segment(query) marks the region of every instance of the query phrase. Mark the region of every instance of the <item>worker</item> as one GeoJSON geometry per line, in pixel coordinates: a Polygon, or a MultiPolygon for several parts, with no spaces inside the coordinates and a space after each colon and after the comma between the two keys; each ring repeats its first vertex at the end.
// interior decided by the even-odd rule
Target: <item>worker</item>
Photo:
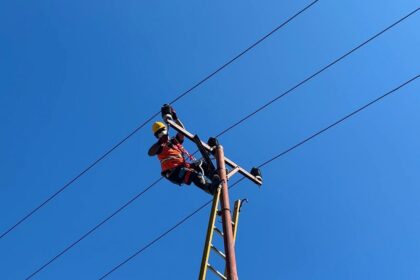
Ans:
{"type": "MultiPolygon", "coordinates": [[[[208,169],[207,163],[203,159],[195,160],[186,150],[183,146],[184,139],[184,135],[178,132],[175,137],[170,138],[168,134],[168,130],[165,124],[161,122],[155,122],[152,126],[153,135],[159,140],[151,146],[148,152],[148,156],[157,156],[161,165],[161,175],[163,176],[173,183],[179,185],[185,184],[189,186],[192,182],[198,187],[208,193],[213,195],[220,183],[220,177],[216,174],[206,174],[208,169]],[[212,180],[209,179],[210,176],[212,180]]],[[[174,109],[171,106],[171,118],[180,126],[184,128],[184,126],[178,117],[174,109]]]]}

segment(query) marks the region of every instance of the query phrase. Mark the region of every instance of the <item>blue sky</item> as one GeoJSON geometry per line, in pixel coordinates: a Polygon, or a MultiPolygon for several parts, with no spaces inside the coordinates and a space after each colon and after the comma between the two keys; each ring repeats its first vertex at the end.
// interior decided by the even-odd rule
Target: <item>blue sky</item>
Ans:
{"type": "MultiPolygon", "coordinates": [[[[183,1],[33,1],[2,1],[0,5],[0,115],[2,132],[0,140],[0,233],[4,231],[53,193],[160,108],[305,6],[310,1],[183,1]]],[[[264,186],[259,189],[247,181],[231,190],[231,199],[248,198],[249,202],[242,211],[237,243],[239,279],[418,279],[420,274],[420,224],[418,216],[420,209],[420,110],[420,82],[416,80],[384,100],[263,168],[264,186]]],[[[188,129],[205,139],[216,134],[418,7],[418,1],[340,1],[322,0],[250,52],[174,105],[188,129]]],[[[417,13],[295,91],[220,138],[227,155],[247,168],[257,165],[418,74],[420,69],[420,17],[417,13]]],[[[23,224],[0,240],[0,280],[23,279],[159,177],[159,163],[145,154],[154,140],[149,124],[23,224]]],[[[195,187],[179,188],[163,180],[102,227],[37,275],[34,279],[96,279],[211,198],[195,187]]],[[[173,232],[112,274],[108,279],[195,279],[198,274],[209,211],[207,207],[173,232]]]]}

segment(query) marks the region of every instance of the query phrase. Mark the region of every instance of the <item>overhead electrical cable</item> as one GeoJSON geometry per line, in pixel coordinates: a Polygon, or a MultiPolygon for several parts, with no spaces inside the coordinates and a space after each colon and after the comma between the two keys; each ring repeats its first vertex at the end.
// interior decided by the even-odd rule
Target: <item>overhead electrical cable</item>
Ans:
{"type": "Polygon", "coordinates": [[[96,225],[67,247],[35,271],[25,278],[27,280],[32,278],[33,277],[45,268],[72,248],[103,225],[129,205],[140,197],[153,187],[160,181],[164,178],[160,176],[160,178],[156,180],[146,188],[132,198],[106,218],[96,225]]]}
{"type": "MultiPolygon", "coordinates": [[[[105,278],[135,257],[143,252],[164,237],[181,225],[186,221],[199,212],[207,206],[212,203],[213,200],[210,200],[204,204],[181,220],[173,226],[161,234],[146,245],[137,251],[129,257],[109,271],[98,280],[101,280],[105,278]]],[[[242,178],[238,180],[229,187],[230,190],[232,188],[244,179],[244,177],[242,177],[242,178]]]]}
{"type": "Polygon", "coordinates": [[[375,39],[384,33],[397,25],[403,21],[416,13],[420,9],[419,7],[402,18],[390,25],[386,28],[376,34],[357,46],[352,49],[346,53],[330,63],[314,73],[286,91],[276,97],[256,110],[249,114],[232,125],[226,129],[216,136],[217,137],[223,134],[227,131],[232,129],[244,121],[248,119],[259,112],[272,104],[304,84],[312,79],[332,66],[345,58],[351,54],[367,44],[375,39]]]}
{"type": "Polygon", "coordinates": [[[309,141],[330,129],[346,120],[363,110],[377,102],[392,94],[403,87],[419,78],[420,76],[420,75],[418,75],[401,84],[392,90],[375,99],[363,106],[333,123],[323,129],[322,129],[293,146],[292,146],[286,150],[276,155],[275,156],[259,165],[259,167],[262,167],[268,164],[282,156],[288,153],[309,141]]]}
{"type": "MultiPolygon", "coordinates": [[[[420,74],[414,77],[401,84],[395,88],[370,102],[324,128],[315,133],[303,140],[271,158],[258,166],[261,167],[269,164],[280,157],[290,152],[300,146],[304,144],[323,133],[339,124],[372,105],[402,88],[415,80],[420,77],[420,74]]],[[[140,254],[153,245],[180,226],[193,216],[210,204],[213,200],[210,200],[198,208],[166,231],[137,251],[129,257],[110,270],[98,279],[103,280],[104,279],[117,270],[125,264],[140,254]]],[[[243,177],[230,186],[231,189],[233,187],[242,181],[245,178],[243,177]]]]}
{"type": "MultiPolygon", "coordinates": [[[[120,146],[124,143],[141,129],[148,123],[158,116],[161,112],[157,112],[148,118],[130,133],[93,162],[76,176],[69,181],[44,201],[24,216],[13,225],[0,235],[0,240],[26,220],[47,204],[71,185],[120,146]]],[[[169,103],[173,104],[188,94],[231,64],[250,51],[265,40],[289,23],[294,19],[318,2],[320,0],[315,0],[296,13],[257,41],[211,73],[178,96],[169,103]]]]}
{"type": "MultiPolygon", "coordinates": [[[[25,279],[30,279],[50,264],[69,250],[91,234],[107,222],[118,213],[135,201],[159,182],[164,177],[161,177],[132,198],[126,203],[86,233],[67,247],[30,275],[25,279]]],[[[307,78],[286,92],[286,94],[289,93],[304,83],[308,81],[342,59],[347,56],[376,38],[381,34],[382,34],[411,15],[419,9],[417,9],[386,28],[353,49],[327,65],[329,67],[323,67],[323,68],[307,78]]],[[[285,93],[283,93],[277,97],[258,109],[242,119],[238,122],[224,130],[216,136],[218,137],[226,133],[252,116],[261,111],[285,95],[285,93]]]]}

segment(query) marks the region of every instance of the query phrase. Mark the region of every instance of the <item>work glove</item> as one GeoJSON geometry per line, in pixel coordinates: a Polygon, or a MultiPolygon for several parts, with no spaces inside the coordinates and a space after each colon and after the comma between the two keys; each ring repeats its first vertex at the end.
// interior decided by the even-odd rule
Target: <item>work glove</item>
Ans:
{"type": "Polygon", "coordinates": [[[172,108],[169,104],[164,104],[161,108],[161,113],[162,117],[166,123],[167,117],[170,117],[170,119],[173,119],[172,112],[173,109],[172,108]]]}

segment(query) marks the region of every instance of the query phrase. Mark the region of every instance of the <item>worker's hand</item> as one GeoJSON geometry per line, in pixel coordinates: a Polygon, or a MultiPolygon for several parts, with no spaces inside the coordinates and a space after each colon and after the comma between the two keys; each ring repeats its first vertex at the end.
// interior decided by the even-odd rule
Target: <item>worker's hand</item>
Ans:
{"type": "Polygon", "coordinates": [[[158,143],[162,145],[163,144],[164,144],[168,142],[169,137],[166,133],[166,135],[164,135],[159,138],[158,143]]]}

